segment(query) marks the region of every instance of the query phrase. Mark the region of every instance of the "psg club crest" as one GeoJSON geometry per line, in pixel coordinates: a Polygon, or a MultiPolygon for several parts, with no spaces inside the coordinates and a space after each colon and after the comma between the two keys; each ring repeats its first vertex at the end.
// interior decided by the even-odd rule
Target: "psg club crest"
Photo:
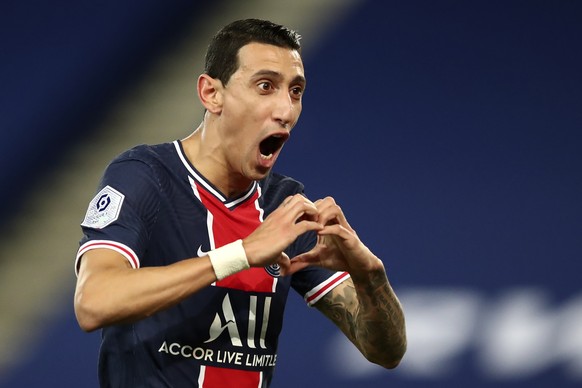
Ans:
{"type": "Polygon", "coordinates": [[[270,266],[264,267],[266,271],[270,276],[275,277],[280,277],[281,273],[280,265],[278,264],[271,264],[270,266]]]}

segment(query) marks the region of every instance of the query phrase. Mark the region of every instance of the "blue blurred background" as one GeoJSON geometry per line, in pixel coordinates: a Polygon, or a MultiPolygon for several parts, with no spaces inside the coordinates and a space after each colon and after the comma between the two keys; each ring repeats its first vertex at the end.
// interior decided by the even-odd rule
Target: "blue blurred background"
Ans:
{"type": "MultiPolygon", "coordinates": [[[[18,240],[15,233],[24,234],[27,247],[37,244],[36,234],[55,233],[54,219],[44,219],[28,197],[43,196],[53,180],[74,170],[80,177],[48,203],[61,214],[77,200],[86,206],[98,181],[80,164],[68,163],[75,152],[87,157],[98,151],[106,154],[97,161],[99,171],[127,144],[146,143],[136,128],[125,128],[137,135],[119,141],[107,131],[115,146],[104,150],[99,135],[111,118],[125,115],[123,108],[141,115],[164,116],[164,104],[156,113],[132,105],[133,90],[154,83],[156,65],[170,57],[180,63],[180,50],[198,48],[193,57],[202,58],[210,34],[222,26],[224,19],[253,16],[271,18],[304,34],[304,59],[308,81],[303,114],[275,169],[303,181],[311,198],[334,196],[365,243],[383,259],[392,283],[405,307],[410,347],[402,365],[389,372],[366,363],[334,327],[295,295],[290,296],[273,387],[573,387],[582,385],[582,46],[582,3],[577,1],[373,1],[325,1],[325,9],[291,16],[311,6],[307,2],[234,2],[228,1],[138,1],[72,2],[8,1],[0,5],[0,166],[3,246],[18,240]],[[79,186],[86,190],[80,199],[73,188],[79,186]],[[22,223],[40,229],[21,229],[22,223]]],[[[77,327],[72,309],[73,264],[84,207],[63,220],[78,232],[53,238],[70,247],[70,257],[57,257],[46,247],[13,291],[2,291],[2,316],[23,316],[21,331],[4,327],[3,361],[0,365],[0,387],[95,387],[99,333],[85,334],[77,327]],[[14,304],[25,305],[26,288],[45,277],[58,259],[70,264],[45,315],[16,312],[14,304]]],[[[189,118],[169,115],[156,133],[163,142],[186,136],[197,123],[181,124],[189,118]]],[[[195,80],[200,69],[194,65],[181,84],[187,90],[191,112],[201,112],[195,100],[195,80]]],[[[0,257],[0,273],[18,262],[29,262],[32,258],[6,254],[0,257]]]]}

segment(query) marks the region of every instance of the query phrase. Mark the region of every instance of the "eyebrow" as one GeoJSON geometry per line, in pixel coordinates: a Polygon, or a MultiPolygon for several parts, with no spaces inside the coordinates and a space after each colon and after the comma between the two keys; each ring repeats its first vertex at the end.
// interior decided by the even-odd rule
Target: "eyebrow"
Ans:
{"type": "MultiPolygon", "coordinates": [[[[278,72],[271,70],[259,70],[254,74],[252,78],[254,79],[263,77],[267,77],[274,78],[278,80],[282,80],[284,78],[282,74],[278,72]]],[[[306,80],[304,76],[298,75],[296,76],[295,76],[291,82],[291,84],[299,84],[304,85],[306,84],[306,80]]]]}

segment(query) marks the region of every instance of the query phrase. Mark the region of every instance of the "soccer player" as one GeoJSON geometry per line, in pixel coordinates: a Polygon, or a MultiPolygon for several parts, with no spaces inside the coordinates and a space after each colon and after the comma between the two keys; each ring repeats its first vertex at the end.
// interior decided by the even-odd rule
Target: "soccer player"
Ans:
{"type": "Polygon", "coordinates": [[[80,327],[88,332],[102,328],[102,343],[99,359],[99,377],[102,387],[268,387],[272,379],[287,294],[291,287],[311,305],[330,318],[369,360],[390,369],[398,365],[406,349],[406,339],[403,311],[388,281],[382,261],[365,246],[348,223],[340,207],[329,197],[312,202],[304,196],[302,183],[271,171],[300,114],[306,84],[298,34],[282,26],[254,18],[230,23],[215,35],[207,51],[205,71],[198,77],[197,92],[206,113],[200,126],[185,139],[152,146],[141,145],[125,152],[110,162],[82,223],[83,234],[76,260],[77,281],[74,305],[80,327]]]}

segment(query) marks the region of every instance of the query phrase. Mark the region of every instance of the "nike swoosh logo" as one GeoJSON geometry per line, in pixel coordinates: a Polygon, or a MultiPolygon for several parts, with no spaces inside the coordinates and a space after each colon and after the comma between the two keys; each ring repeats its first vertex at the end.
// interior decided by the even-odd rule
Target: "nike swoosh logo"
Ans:
{"type": "Polygon", "coordinates": [[[200,245],[197,251],[198,258],[199,257],[200,257],[204,256],[208,254],[208,251],[203,251],[202,249],[202,245],[200,245]]]}

